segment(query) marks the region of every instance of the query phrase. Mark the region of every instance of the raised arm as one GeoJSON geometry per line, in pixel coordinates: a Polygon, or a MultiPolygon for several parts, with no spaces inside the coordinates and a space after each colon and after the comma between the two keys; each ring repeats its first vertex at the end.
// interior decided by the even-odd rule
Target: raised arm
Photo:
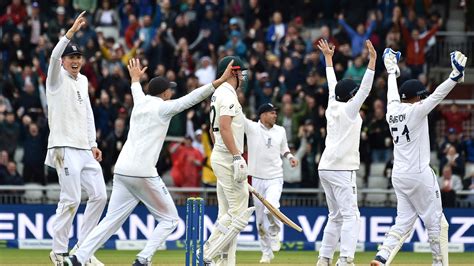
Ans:
{"type": "Polygon", "coordinates": [[[455,86],[456,84],[464,81],[464,71],[467,58],[465,55],[458,51],[450,53],[452,67],[452,71],[449,78],[437,87],[433,93],[428,97],[424,100],[422,104],[417,105],[417,114],[421,117],[425,116],[439,104],[455,86]]]}
{"type": "Polygon", "coordinates": [[[387,108],[392,103],[396,102],[400,102],[400,97],[398,92],[398,88],[397,84],[396,79],[399,75],[400,71],[398,66],[398,62],[402,53],[394,51],[390,48],[386,48],[384,51],[383,58],[384,64],[387,70],[388,75],[388,79],[387,102],[387,108]]]}
{"type": "Polygon", "coordinates": [[[326,66],[326,73],[328,85],[329,93],[329,102],[334,101],[335,99],[335,87],[337,83],[337,81],[335,73],[333,68],[333,64],[332,57],[333,57],[335,48],[334,45],[329,45],[327,41],[323,39],[321,39],[318,44],[318,48],[323,52],[325,58],[326,66]]]}
{"type": "Polygon", "coordinates": [[[197,104],[202,101],[213,93],[215,89],[225,82],[230,78],[233,77],[232,72],[232,68],[233,60],[231,60],[226,69],[219,79],[216,80],[209,84],[200,87],[194,90],[188,94],[175,100],[165,101],[162,107],[163,114],[173,116],[180,112],[189,108],[197,104]]]}
{"type": "Polygon", "coordinates": [[[145,96],[140,83],[140,79],[147,69],[147,67],[142,68],[139,59],[132,58],[127,66],[131,79],[131,90],[133,99],[136,100],[140,98],[145,96]]]}
{"type": "Polygon", "coordinates": [[[346,23],[342,14],[339,15],[339,21],[338,19],[339,24],[341,24],[345,30],[346,30],[349,35],[351,39],[355,36],[357,35],[356,31],[350,26],[346,23]]]}
{"type": "Polygon", "coordinates": [[[350,118],[356,118],[359,113],[361,107],[364,102],[369,95],[371,90],[374,78],[376,61],[377,57],[377,54],[370,40],[366,40],[366,44],[368,49],[369,55],[369,60],[368,67],[365,73],[361,83],[360,88],[355,95],[352,100],[353,101],[348,101],[345,107],[346,113],[350,118]]]}
{"type": "Polygon", "coordinates": [[[86,24],[86,20],[84,17],[85,11],[83,11],[76,19],[73,24],[71,28],[67,31],[66,35],[62,37],[54,48],[51,55],[48,70],[46,82],[46,89],[52,91],[59,89],[59,85],[61,77],[60,73],[61,71],[61,57],[65,49],[70,41],[73,37],[76,32],[79,31],[82,26],[86,24]]]}

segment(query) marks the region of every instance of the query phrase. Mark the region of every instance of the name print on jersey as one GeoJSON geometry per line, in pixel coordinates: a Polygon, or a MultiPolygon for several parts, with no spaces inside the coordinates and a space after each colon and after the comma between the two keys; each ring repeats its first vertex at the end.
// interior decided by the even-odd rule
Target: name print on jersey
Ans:
{"type": "Polygon", "coordinates": [[[401,114],[397,115],[390,115],[389,118],[389,123],[394,123],[403,122],[406,118],[406,114],[401,114]]]}

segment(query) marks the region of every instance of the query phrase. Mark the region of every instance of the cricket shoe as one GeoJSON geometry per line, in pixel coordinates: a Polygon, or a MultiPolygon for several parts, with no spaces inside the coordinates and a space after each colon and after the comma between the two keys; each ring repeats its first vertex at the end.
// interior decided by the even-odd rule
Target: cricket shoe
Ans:
{"type": "Polygon", "coordinates": [[[64,260],[68,255],[68,253],[54,253],[52,250],[49,255],[49,257],[52,262],[55,266],[63,266],[64,260]]]}
{"type": "Polygon", "coordinates": [[[74,256],[65,257],[64,260],[64,264],[62,265],[67,266],[82,266],[82,264],[78,261],[76,256],[72,255],[74,256]]]}
{"type": "Polygon", "coordinates": [[[151,263],[151,261],[147,260],[143,262],[144,261],[142,261],[137,258],[133,263],[132,266],[149,266],[153,265],[151,263]]]}
{"type": "Polygon", "coordinates": [[[270,264],[272,259],[274,258],[274,254],[272,253],[270,254],[262,254],[262,256],[259,262],[259,263],[264,264],[270,264]]]}
{"type": "Polygon", "coordinates": [[[89,260],[85,263],[85,266],[105,266],[102,262],[97,259],[94,255],[92,255],[89,260]]]}
{"type": "Polygon", "coordinates": [[[377,256],[371,261],[370,266],[384,266],[386,260],[384,259],[380,256],[377,256]]]}
{"type": "Polygon", "coordinates": [[[331,266],[332,262],[329,258],[323,257],[319,257],[317,262],[316,266],[331,266]]]}
{"type": "Polygon", "coordinates": [[[353,258],[343,257],[341,257],[337,260],[336,265],[337,266],[355,266],[354,261],[353,263],[353,258]]]}

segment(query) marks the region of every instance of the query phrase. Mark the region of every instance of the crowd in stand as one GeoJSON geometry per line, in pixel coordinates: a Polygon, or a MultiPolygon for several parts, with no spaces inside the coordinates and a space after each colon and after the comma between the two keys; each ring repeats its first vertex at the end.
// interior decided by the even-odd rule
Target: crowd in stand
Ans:
{"type": "MultiPolygon", "coordinates": [[[[74,40],[84,52],[85,63],[81,71],[89,79],[89,96],[93,107],[99,147],[103,152],[103,168],[106,181],[112,180],[114,164],[127,136],[128,122],[133,105],[126,65],[130,58],[137,57],[149,68],[142,83],[155,76],[164,76],[178,84],[174,95],[178,97],[214,79],[217,60],[226,55],[239,55],[249,66],[249,81],[238,94],[247,117],[255,119],[256,108],[263,103],[271,102],[279,107],[278,123],[286,129],[290,147],[303,164],[293,172],[285,168],[285,179],[287,187],[314,187],[318,185],[317,164],[324,147],[328,91],[325,76],[324,58],[315,45],[321,37],[336,45],[334,65],[338,79],[351,78],[357,82],[361,81],[368,59],[364,41],[370,39],[379,53],[387,46],[403,52],[400,81],[418,77],[430,89],[434,88],[427,78],[426,60],[435,41],[434,35],[443,25],[442,16],[432,6],[434,1],[399,0],[363,1],[297,1],[289,5],[284,1],[256,0],[245,1],[195,0],[111,0],[97,1],[73,0],[43,1],[13,0],[0,2],[0,59],[0,184],[19,184],[30,182],[45,184],[57,181],[54,171],[44,169],[48,130],[46,116],[45,82],[49,58],[52,49],[80,11],[87,10],[88,25],[77,33],[74,40]],[[18,173],[14,159],[18,147],[23,147],[23,173],[18,173]]],[[[206,101],[195,108],[172,119],[168,136],[184,137],[184,141],[170,142],[157,165],[159,174],[170,171],[176,186],[214,186],[215,180],[208,159],[212,148],[207,127],[210,108],[206,101]]],[[[470,118],[470,110],[460,112],[454,104],[449,110],[432,114],[431,125],[432,146],[437,147],[434,122],[443,119],[447,121],[446,141],[439,147],[440,179],[444,190],[474,189],[470,177],[474,172],[474,140],[463,133],[462,122],[470,118]],[[465,180],[460,187],[453,175],[465,180]]],[[[373,89],[361,112],[364,121],[361,137],[361,163],[366,165],[364,176],[366,184],[372,163],[390,164],[392,153],[391,133],[385,120],[386,104],[386,77],[379,59],[373,89]]]]}

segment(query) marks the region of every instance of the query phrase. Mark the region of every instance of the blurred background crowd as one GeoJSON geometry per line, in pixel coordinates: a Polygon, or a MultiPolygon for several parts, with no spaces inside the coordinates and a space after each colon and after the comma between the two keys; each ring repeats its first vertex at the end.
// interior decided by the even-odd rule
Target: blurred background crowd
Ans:
{"type": "MultiPolygon", "coordinates": [[[[379,53],[376,75],[371,93],[361,111],[363,122],[360,150],[361,158],[360,185],[367,188],[373,175],[389,177],[392,158],[392,138],[385,119],[386,103],[386,77],[381,58],[382,49],[389,47],[402,52],[400,83],[411,78],[418,78],[432,91],[437,85],[428,78],[431,49],[435,44],[437,31],[444,30],[453,1],[431,0],[370,0],[364,1],[332,0],[298,1],[268,0],[61,0],[56,1],[8,0],[0,4],[0,184],[55,183],[57,179],[55,172],[44,167],[48,133],[45,82],[49,59],[52,49],[81,11],[87,10],[88,25],[73,37],[84,53],[84,64],[81,72],[89,79],[89,95],[93,108],[99,148],[104,152],[102,165],[106,183],[111,181],[115,162],[127,136],[128,123],[133,104],[126,64],[131,57],[138,57],[148,68],[143,84],[153,76],[165,76],[178,84],[174,97],[179,97],[200,86],[214,80],[218,60],[225,55],[239,55],[249,67],[249,83],[237,94],[248,118],[256,119],[256,108],[263,103],[271,102],[279,107],[278,124],[285,127],[290,147],[302,163],[296,170],[285,163],[285,187],[318,187],[317,165],[324,147],[328,91],[323,57],[315,45],[321,37],[336,45],[334,65],[338,79],[351,78],[360,83],[366,69],[368,54],[363,41],[370,39],[379,53]]],[[[208,160],[212,146],[208,134],[209,100],[173,118],[168,134],[169,138],[157,165],[159,174],[169,176],[172,184],[179,187],[213,186],[216,182],[208,160]]],[[[453,104],[434,111],[430,116],[430,130],[434,167],[439,174],[440,184],[448,200],[456,190],[474,189],[474,141],[464,126],[472,120],[470,106],[453,104]]],[[[471,1],[456,1],[457,8],[467,15],[463,30],[472,30],[471,1]]]]}

